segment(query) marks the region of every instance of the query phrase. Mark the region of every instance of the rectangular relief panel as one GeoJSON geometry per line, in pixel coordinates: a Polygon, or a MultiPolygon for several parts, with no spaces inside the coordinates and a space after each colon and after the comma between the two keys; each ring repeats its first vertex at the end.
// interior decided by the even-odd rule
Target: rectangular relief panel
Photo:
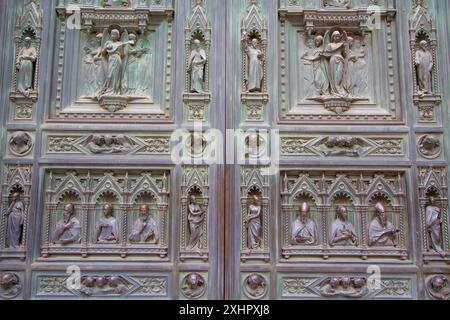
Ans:
{"type": "Polygon", "coordinates": [[[61,169],[45,171],[45,205],[42,217],[43,221],[41,233],[41,255],[45,259],[68,257],[72,259],[78,259],[82,257],[100,256],[108,260],[132,256],[138,259],[161,261],[168,261],[169,199],[169,187],[170,171],[152,170],[143,171],[137,170],[113,170],[109,171],[101,170],[79,170],[61,169]]]}
{"type": "Polygon", "coordinates": [[[406,193],[404,172],[348,171],[301,171],[293,170],[281,172],[281,212],[280,216],[281,236],[281,263],[293,263],[303,261],[333,259],[357,258],[361,260],[380,259],[407,260],[409,256],[406,193]]]}

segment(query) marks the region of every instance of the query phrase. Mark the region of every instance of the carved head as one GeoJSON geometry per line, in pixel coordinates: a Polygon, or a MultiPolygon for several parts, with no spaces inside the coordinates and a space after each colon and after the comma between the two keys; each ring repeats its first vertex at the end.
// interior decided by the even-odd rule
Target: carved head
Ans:
{"type": "Polygon", "coordinates": [[[193,46],[195,49],[199,49],[201,46],[201,41],[199,39],[195,39],[193,42],[193,46]]]}
{"type": "Polygon", "coordinates": [[[378,202],[375,206],[375,211],[376,215],[379,219],[382,225],[385,226],[386,226],[387,222],[387,218],[386,214],[385,209],[382,203],[378,202]]]}
{"type": "Polygon", "coordinates": [[[114,141],[114,137],[110,135],[105,135],[104,137],[104,141],[106,146],[110,146],[112,145],[114,141]]]}
{"type": "Polygon", "coordinates": [[[191,195],[190,198],[190,203],[192,204],[196,204],[197,203],[197,199],[195,195],[191,195]]]}
{"type": "Polygon", "coordinates": [[[111,32],[111,40],[116,41],[118,41],[120,38],[120,34],[119,30],[115,29],[114,28],[111,32]]]}
{"type": "Polygon", "coordinates": [[[15,274],[8,272],[6,273],[5,273],[0,276],[0,285],[4,290],[8,290],[15,286],[19,283],[19,279],[18,278],[15,274]]]}
{"type": "Polygon", "coordinates": [[[91,276],[87,276],[83,278],[82,283],[85,286],[89,288],[95,287],[94,286],[95,282],[95,278],[94,278],[91,276]]]}
{"type": "Polygon", "coordinates": [[[446,278],[443,276],[436,276],[432,278],[430,282],[432,290],[436,292],[437,292],[441,291],[444,287],[446,282],[446,278]]]}
{"type": "Polygon", "coordinates": [[[433,206],[437,204],[437,200],[434,196],[430,196],[429,199],[429,203],[432,207],[433,206]]]}
{"type": "Polygon", "coordinates": [[[346,221],[348,217],[348,212],[346,207],[342,206],[338,206],[337,209],[337,218],[341,220],[342,221],[346,221]]]}
{"type": "Polygon", "coordinates": [[[201,286],[203,285],[203,281],[200,275],[199,275],[195,273],[192,273],[188,275],[186,279],[186,283],[188,286],[190,290],[195,290],[201,286]]]}
{"type": "Polygon", "coordinates": [[[21,194],[19,192],[15,192],[14,194],[13,192],[12,198],[12,202],[16,202],[20,200],[21,194]]]}
{"type": "Polygon", "coordinates": [[[105,206],[104,204],[103,210],[104,216],[107,217],[111,216],[113,212],[113,206],[110,204],[106,204],[105,206]]]}
{"type": "Polygon", "coordinates": [[[105,277],[97,277],[96,279],[96,283],[99,288],[103,288],[107,283],[107,281],[105,277]]]}
{"type": "Polygon", "coordinates": [[[30,48],[32,40],[30,37],[25,37],[24,42],[24,43],[26,47],[26,48],[30,48]]]}
{"type": "Polygon", "coordinates": [[[133,42],[133,45],[136,44],[137,38],[136,34],[132,33],[130,33],[129,36],[129,40],[133,42]]]}
{"type": "Polygon", "coordinates": [[[252,198],[252,203],[256,205],[257,204],[259,203],[259,199],[258,195],[253,195],[252,198]]]}
{"type": "Polygon", "coordinates": [[[108,284],[113,288],[117,288],[120,284],[120,278],[116,276],[111,276],[108,280],[108,284]]]}
{"type": "Polygon", "coordinates": [[[15,145],[20,146],[27,145],[29,142],[29,137],[27,133],[20,131],[16,131],[18,132],[14,132],[12,136],[12,141],[15,145]]]}
{"type": "Polygon", "coordinates": [[[331,277],[329,284],[330,282],[330,285],[333,289],[337,289],[340,285],[341,281],[339,278],[335,277],[333,277],[332,279],[331,277]]]}
{"type": "Polygon", "coordinates": [[[351,285],[351,278],[347,277],[343,277],[341,281],[342,285],[342,286],[344,289],[348,289],[351,285]]]}
{"type": "Polygon", "coordinates": [[[64,208],[64,219],[66,222],[70,221],[70,220],[74,213],[75,208],[73,204],[69,203],[70,204],[66,204],[64,208]]]}
{"type": "Polygon", "coordinates": [[[259,45],[259,40],[257,38],[253,38],[251,42],[252,46],[255,48],[259,45]]]}
{"type": "Polygon", "coordinates": [[[255,290],[259,287],[263,286],[264,280],[265,279],[261,276],[256,274],[251,274],[247,279],[247,284],[251,290],[255,290]]]}
{"type": "Polygon", "coordinates": [[[353,285],[355,289],[359,289],[364,287],[366,284],[366,279],[364,278],[356,278],[354,279],[353,280],[353,285]]]}
{"type": "Polygon", "coordinates": [[[338,142],[338,141],[337,137],[330,137],[326,140],[325,144],[328,148],[332,148],[336,147],[336,146],[338,142]]]}
{"type": "Polygon", "coordinates": [[[354,39],[352,37],[348,37],[347,41],[348,41],[349,46],[352,47],[354,43],[354,39]]]}
{"type": "Polygon", "coordinates": [[[310,207],[309,207],[308,203],[304,202],[305,203],[302,203],[300,210],[300,214],[299,216],[302,221],[306,221],[309,216],[310,207]]]}
{"type": "Polygon", "coordinates": [[[422,40],[421,42],[420,40],[419,46],[421,49],[426,50],[428,49],[428,42],[426,40],[422,40]]]}
{"type": "Polygon", "coordinates": [[[100,44],[103,38],[103,33],[98,33],[96,36],[96,39],[100,44]]]}
{"type": "Polygon", "coordinates": [[[338,31],[334,31],[332,35],[332,41],[335,42],[339,42],[341,39],[341,33],[338,31]]]}
{"type": "Polygon", "coordinates": [[[148,219],[150,210],[149,211],[149,206],[146,204],[142,204],[144,205],[141,205],[139,210],[140,216],[141,219],[145,221],[148,219]]]}
{"type": "Polygon", "coordinates": [[[316,48],[317,47],[321,47],[323,44],[324,40],[322,36],[320,35],[318,36],[316,36],[314,40],[316,48]]]}
{"type": "Polygon", "coordinates": [[[102,136],[98,135],[94,135],[92,138],[92,142],[95,144],[100,146],[101,144],[102,146],[102,138],[103,140],[102,136]]]}

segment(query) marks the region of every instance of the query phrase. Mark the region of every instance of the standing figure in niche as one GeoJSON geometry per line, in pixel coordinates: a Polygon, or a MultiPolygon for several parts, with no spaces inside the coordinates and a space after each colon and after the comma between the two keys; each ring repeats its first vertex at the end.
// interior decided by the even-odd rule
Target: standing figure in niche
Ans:
{"type": "Polygon", "coordinates": [[[75,243],[79,243],[81,239],[81,225],[79,221],[75,216],[75,206],[72,204],[66,204],[64,208],[64,212],[62,220],[58,222],[55,230],[53,234],[53,242],[58,243],[64,245],[75,243]]]}
{"type": "Polygon", "coordinates": [[[387,219],[387,215],[384,207],[381,203],[377,203],[375,207],[375,216],[371,222],[369,228],[369,245],[372,246],[378,245],[385,246],[395,246],[396,237],[400,230],[396,229],[394,225],[387,219]]]}
{"type": "Polygon", "coordinates": [[[297,218],[292,225],[292,244],[296,245],[300,244],[305,245],[312,245],[316,243],[316,237],[317,233],[316,226],[313,220],[309,216],[310,208],[307,203],[303,203],[301,206],[300,212],[297,218]]]}
{"type": "Polygon", "coordinates": [[[22,237],[24,220],[24,213],[25,207],[23,203],[20,199],[20,193],[17,192],[12,195],[12,201],[6,214],[8,215],[7,222],[7,231],[6,244],[8,248],[16,248],[20,246],[22,241],[22,237]]]}
{"type": "MultiPolygon", "coordinates": [[[[343,37],[339,31],[334,31],[331,36],[330,43],[326,44],[324,49],[323,56],[328,59],[327,74],[330,85],[330,91],[331,95],[340,97],[344,97],[348,96],[348,92],[345,88],[345,82],[347,63],[346,59],[348,52],[348,45],[345,33],[343,37]]],[[[328,39],[329,32],[327,32],[324,39],[328,39]]]]}
{"type": "Polygon", "coordinates": [[[444,251],[442,248],[442,226],[441,209],[437,205],[435,197],[429,197],[429,204],[426,208],[426,226],[429,237],[430,245],[431,243],[431,248],[443,256],[445,255],[444,251]]]}
{"type": "Polygon", "coordinates": [[[135,243],[144,243],[157,244],[159,241],[159,235],[157,223],[155,219],[151,215],[149,206],[146,204],[142,204],[139,209],[139,218],[135,222],[131,234],[129,238],[130,242],[135,243]]]}
{"type": "Polygon", "coordinates": [[[100,243],[106,243],[117,242],[119,238],[118,237],[118,227],[116,218],[112,216],[113,212],[113,206],[110,204],[106,204],[103,209],[103,216],[97,224],[96,227],[96,240],[100,243]]]}
{"type": "Polygon", "coordinates": [[[30,96],[31,91],[33,91],[34,69],[35,63],[37,59],[37,51],[32,45],[32,40],[29,36],[24,39],[24,47],[20,49],[17,59],[16,68],[18,70],[17,77],[17,90],[26,97],[30,96]]]}
{"type": "Polygon", "coordinates": [[[263,52],[259,48],[259,42],[257,38],[253,38],[250,45],[248,45],[248,36],[244,32],[242,41],[244,50],[248,57],[248,72],[246,82],[247,80],[247,91],[251,93],[254,92],[262,92],[262,87],[264,74],[263,67],[263,63],[264,56],[263,52]]]}
{"type": "Polygon", "coordinates": [[[119,30],[113,29],[110,36],[106,29],[104,33],[102,43],[102,50],[103,62],[105,77],[101,92],[100,93],[100,98],[105,95],[120,95],[125,94],[124,76],[128,66],[129,50],[129,45],[135,43],[128,40],[128,32],[124,31],[121,38],[119,30]]]}
{"type": "Polygon", "coordinates": [[[205,215],[206,211],[199,206],[196,198],[193,194],[190,198],[190,202],[188,208],[188,218],[190,238],[189,239],[188,247],[192,249],[196,247],[200,249],[202,248],[201,240],[203,232],[203,223],[205,219],[205,215]]]}
{"type": "Polygon", "coordinates": [[[95,38],[95,47],[93,50],[90,46],[85,46],[84,49],[86,55],[83,61],[86,68],[84,72],[85,76],[85,84],[87,85],[86,94],[89,96],[96,95],[101,88],[104,81],[104,76],[102,64],[102,51],[101,42],[103,37],[103,33],[98,33],[95,38]]]}
{"type": "Polygon", "coordinates": [[[252,249],[257,249],[261,247],[261,238],[262,224],[261,220],[262,216],[262,209],[260,203],[259,197],[255,194],[252,198],[252,202],[249,207],[247,216],[244,219],[244,223],[247,229],[247,248],[252,249]]]}
{"type": "Polygon", "coordinates": [[[416,53],[415,59],[415,63],[417,71],[417,78],[419,90],[419,94],[432,94],[432,71],[434,67],[433,58],[432,54],[429,50],[427,41],[423,40],[419,43],[419,48],[416,53]]]}
{"type": "Polygon", "coordinates": [[[149,51],[149,49],[142,46],[142,41],[138,41],[136,34],[132,33],[129,36],[130,41],[129,50],[129,59],[127,75],[127,88],[130,94],[145,95],[145,90],[148,85],[148,80],[146,77],[148,66],[145,65],[145,56],[149,51]]]}
{"type": "Polygon", "coordinates": [[[196,39],[193,42],[193,48],[190,55],[189,62],[188,72],[190,73],[191,77],[191,86],[190,91],[193,93],[204,93],[204,88],[205,68],[207,61],[206,51],[202,48],[200,40],[196,39]]]}
{"type": "Polygon", "coordinates": [[[348,213],[347,209],[343,206],[338,206],[336,214],[336,220],[332,223],[331,232],[331,241],[330,245],[351,246],[357,246],[357,238],[355,229],[352,223],[348,219],[348,213]]]}
{"type": "Polygon", "coordinates": [[[314,78],[313,82],[315,90],[315,94],[319,96],[325,95],[329,90],[329,84],[327,76],[327,71],[326,62],[322,54],[323,52],[323,36],[316,36],[314,40],[315,45],[315,49],[313,51],[311,56],[307,56],[306,52],[302,57],[302,59],[308,61],[312,62],[313,68],[313,74],[314,78]]]}

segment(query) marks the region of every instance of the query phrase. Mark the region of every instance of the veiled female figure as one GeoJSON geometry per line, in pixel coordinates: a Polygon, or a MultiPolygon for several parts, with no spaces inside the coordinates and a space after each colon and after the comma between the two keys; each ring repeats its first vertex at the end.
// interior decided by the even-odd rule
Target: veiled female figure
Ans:
{"type": "Polygon", "coordinates": [[[259,48],[259,42],[257,38],[253,38],[249,47],[247,37],[245,33],[243,39],[243,44],[244,50],[247,54],[248,58],[248,67],[247,88],[248,92],[262,92],[263,75],[264,77],[263,66],[263,60],[264,54],[259,48]]]}
{"type": "Polygon", "coordinates": [[[327,72],[324,57],[322,56],[323,48],[323,36],[317,36],[314,41],[315,43],[315,48],[313,51],[311,56],[304,55],[301,59],[312,62],[314,79],[313,82],[315,90],[315,94],[320,96],[327,93],[329,88],[329,84],[327,76],[327,72]]]}
{"type": "Polygon", "coordinates": [[[188,208],[188,219],[190,235],[189,243],[188,245],[191,249],[196,247],[201,248],[201,238],[203,233],[202,227],[205,217],[205,210],[203,209],[197,204],[195,196],[191,196],[190,201],[188,208]]]}
{"type": "Polygon", "coordinates": [[[431,247],[437,252],[442,255],[443,254],[442,243],[442,228],[441,209],[436,206],[436,200],[434,197],[430,197],[429,204],[426,208],[426,225],[429,237],[431,243],[431,247]]]}
{"type": "Polygon", "coordinates": [[[24,40],[24,47],[20,49],[18,56],[17,61],[16,67],[18,71],[17,80],[17,90],[25,96],[29,96],[29,92],[33,89],[33,74],[34,64],[37,59],[37,52],[35,48],[31,44],[31,38],[27,36],[24,40]]]}
{"type": "Polygon", "coordinates": [[[201,93],[205,90],[203,88],[204,84],[205,70],[205,66],[207,62],[206,52],[201,46],[201,41],[197,39],[193,41],[193,49],[191,52],[189,60],[189,65],[188,72],[190,72],[191,78],[191,92],[196,93],[201,93]]]}
{"type": "Polygon", "coordinates": [[[105,79],[100,95],[119,95],[123,94],[123,86],[124,72],[126,69],[126,58],[128,58],[125,48],[130,44],[134,44],[134,41],[128,41],[128,33],[125,31],[122,37],[123,41],[120,41],[120,33],[118,29],[113,29],[110,36],[110,40],[106,40],[108,36],[107,30],[104,31],[103,48],[102,53],[105,58],[104,59],[105,79]]]}
{"type": "Polygon", "coordinates": [[[339,31],[334,31],[331,37],[331,42],[325,46],[323,56],[329,58],[329,63],[327,72],[330,84],[330,91],[332,95],[343,96],[347,96],[348,94],[345,87],[346,62],[345,58],[347,51],[346,46],[346,42],[339,31]]]}
{"type": "Polygon", "coordinates": [[[21,242],[22,232],[24,221],[24,205],[20,198],[20,193],[14,193],[12,197],[12,202],[9,208],[7,213],[8,217],[7,222],[7,246],[10,248],[15,248],[20,246],[21,242]]]}
{"type": "Polygon", "coordinates": [[[261,231],[262,227],[261,218],[262,213],[261,212],[261,207],[259,203],[259,199],[256,195],[252,197],[252,202],[249,207],[247,216],[243,219],[247,229],[247,247],[250,249],[256,249],[260,248],[261,244],[261,231]]]}

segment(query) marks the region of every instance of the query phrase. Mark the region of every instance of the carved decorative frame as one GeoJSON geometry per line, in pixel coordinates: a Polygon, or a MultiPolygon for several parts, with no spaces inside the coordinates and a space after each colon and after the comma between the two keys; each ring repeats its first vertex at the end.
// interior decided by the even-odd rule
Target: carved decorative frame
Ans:
{"type": "Polygon", "coordinates": [[[191,259],[201,259],[206,262],[209,257],[209,235],[208,231],[209,215],[209,203],[210,199],[209,190],[209,170],[208,166],[183,166],[183,180],[181,186],[181,209],[180,218],[181,224],[180,228],[181,232],[180,245],[180,260],[183,261],[191,259]],[[190,196],[196,195],[198,203],[205,211],[205,217],[202,226],[202,236],[200,241],[202,248],[188,248],[189,238],[189,227],[188,216],[190,196]]]}
{"type": "Polygon", "coordinates": [[[78,111],[70,105],[70,110],[66,110],[67,98],[63,89],[68,83],[64,78],[65,73],[66,47],[65,43],[68,34],[73,31],[68,27],[68,22],[74,12],[74,8],[70,6],[58,6],[56,10],[60,21],[59,30],[59,40],[58,71],[56,99],[56,107],[50,111],[50,120],[86,120],[109,121],[118,119],[129,121],[162,122],[173,122],[171,93],[172,81],[173,21],[173,8],[170,1],[158,1],[148,7],[139,5],[135,7],[107,8],[90,5],[78,5],[81,25],[80,36],[82,32],[97,32],[102,33],[106,29],[120,24],[120,28],[142,34],[146,32],[155,33],[163,21],[167,23],[166,28],[165,65],[162,79],[154,79],[154,81],[163,83],[164,91],[161,95],[160,102],[155,102],[153,96],[151,103],[138,104],[131,110],[129,106],[121,110],[117,109],[113,112],[109,112],[101,108],[99,104],[94,101],[90,102],[78,102],[74,103],[83,106],[83,110],[78,111]]]}
{"type": "Polygon", "coordinates": [[[18,120],[29,120],[33,118],[33,106],[38,98],[40,59],[40,52],[43,26],[42,19],[43,12],[40,7],[40,0],[26,0],[26,4],[18,13],[16,17],[15,34],[15,64],[17,62],[21,46],[24,42],[25,37],[31,37],[32,46],[36,49],[37,58],[33,72],[33,87],[28,97],[25,96],[17,90],[18,78],[17,80],[18,74],[17,69],[14,67],[12,87],[10,94],[10,100],[16,104],[13,119],[18,120]]]}
{"type": "Polygon", "coordinates": [[[397,78],[395,66],[394,46],[395,36],[395,20],[396,10],[391,3],[378,6],[376,10],[371,7],[345,8],[305,8],[297,1],[282,1],[279,10],[279,54],[280,94],[279,99],[278,122],[284,124],[317,122],[318,123],[341,123],[350,121],[356,123],[376,123],[383,122],[400,123],[402,114],[397,90],[395,84],[397,78]],[[383,63],[377,60],[382,72],[381,77],[386,77],[386,82],[375,84],[375,90],[369,99],[342,104],[311,101],[303,103],[298,94],[292,92],[292,87],[298,86],[293,84],[293,80],[301,77],[295,69],[298,62],[291,53],[299,51],[302,38],[308,39],[317,34],[322,34],[328,30],[339,30],[359,34],[365,39],[370,39],[380,52],[383,63]],[[382,28],[374,32],[371,24],[375,13],[379,18],[382,28]],[[382,49],[378,44],[382,37],[386,44],[386,48],[382,49]],[[295,39],[291,36],[294,32],[298,33],[295,39]]]}
{"type": "Polygon", "coordinates": [[[433,17],[428,13],[428,5],[426,0],[413,0],[413,9],[410,16],[409,23],[409,32],[410,46],[412,61],[413,89],[414,96],[413,97],[414,103],[418,110],[418,123],[435,123],[438,121],[436,115],[436,107],[439,106],[442,100],[439,91],[439,67],[437,63],[437,46],[438,42],[436,29],[433,17]],[[429,48],[432,54],[434,66],[432,72],[432,86],[433,94],[420,95],[417,83],[417,77],[416,68],[414,63],[418,44],[421,40],[426,40],[429,44],[429,48]]]}
{"type": "Polygon", "coordinates": [[[404,172],[387,172],[383,174],[376,171],[354,172],[349,171],[331,172],[309,171],[308,173],[296,170],[282,171],[281,200],[281,255],[285,263],[295,262],[296,259],[311,257],[318,259],[341,258],[359,258],[363,260],[375,258],[385,258],[406,260],[408,257],[406,196],[404,172]],[[369,227],[374,211],[375,204],[379,201],[384,204],[390,221],[400,230],[395,247],[382,246],[369,246],[369,227]],[[349,220],[353,222],[359,242],[357,246],[330,246],[330,228],[338,205],[345,205],[349,212],[349,220]],[[291,240],[291,225],[297,213],[302,202],[308,202],[311,209],[310,216],[317,226],[316,245],[292,245],[291,240]]]}
{"type": "Polygon", "coordinates": [[[266,262],[270,261],[269,238],[270,204],[270,197],[269,176],[263,173],[264,168],[254,167],[243,167],[241,170],[240,205],[241,209],[241,261],[245,262],[251,260],[262,260],[266,262]],[[245,217],[248,215],[248,209],[250,198],[254,195],[258,195],[261,207],[261,244],[259,249],[252,249],[247,247],[248,232],[244,222],[245,217]]]}
{"type": "Polygon", "coordinates": [[[211,29],[211,28],[206,7],[206,0],[192,0],[192,12],[186,23],[185,34],[185,91],[183,94],[183,98],[184,102],[188,108],[188,121],[206,121],[206,109],[211,100],[210,85],[210,71],[209,73],[210,65],[211,29]],[[205,66],[204,93],[190,93],[190,76],[188,71],[189,65],[189,61],[192,43],[195,39],[202,41],[202,48],[205,49],[207,62],[205,66]]]}
{"type": "Polygon", "coordinates": [[[119,256],[123,258],[130,256],[137,256],[159,261],[168,259],[168,233],[169,207],[168,200],[170,188],[168,184],[169,178],[169,172],[163,171],[131,171],[116,170],[112,172],[103,172],[91,170],[81,170],[73,171],[60,169],[50,170],[46,170],[46,186],[41,243],[41,254],[44,259],[53,257],[70,256],[74,258],[78,256],[86,257],[93,256],[119,256]],[[75,214],[81,225],[81,243],[63,245],[52,243],[51,237],[56,223],[61,217],[63,206],[68,203],[73,203],[75,207],[75,214]],[[159,236],[159,242],[155,244],[145,243],[130,243],[129,236],[133,223],[133,218],[137,218],[137,213],[141,204],[149,204],[152,217],[157,221],[159,236]],[[108,202],[114,206],[114,216],[118,223],[119,238],[117,243],[111,244],[98,244],[94,239],[95,222],[101,213],[102,205],[106,204],[104,199],[113,200],[108,202]],[[141,199],[152,199],[143,203],[141,199]]]}
{"type": "Polygon", "coordinates": [[[422,236],[422,244],[423,258],[426,263],[441,261],[445,261],[450,263],[450,250],[448,204],[447,167],[418,167],[419,211],[419,216],[421,224],[422,236]],[[442,248],[447,257],[444,258],[437,252],[432,249],[431,250],[428,232],[426,226],[426,209],[428,202],[428,198],[433,195],[436,199],[437,205],[441,209],[442,229],[442,248]]]}
{"type": "Polygon", "coordinates": [[[29,213],[31,200],[32,176],[32,165],[17,165],[5,165],[3,170],[2,187],[2,195],[0,225],[0,259],[20,259],[24,260],[26,256],[28,232],[29,213]],[[7,211],[9,207],[12,194],[19,191],[20,195],[20,199],[24,205],[24,210],[22,238],[22,242],[20,248],[6,248],[7,220],[7,211]]]}
{"type": "Polygon", "coordinates": [[[248,0],[249,4],[246,12],[241,22],[241,35],[245,32],[251,37],[256,37],[259,41],[260,49],[263,55],[263,78],[261,92],[248,92],[246,81],[248,77],[248,56],[244,50],[242,50],[242,87],[241,100],[246,109],[245,116],[246,114],[245,121],[252,122],[260,122],[264,121],[264,106],[269,102],[269,96],[267,84],[268,77],[267,66],[268,29],[266,18],[262,12],[260,0],[248,0]]]}

